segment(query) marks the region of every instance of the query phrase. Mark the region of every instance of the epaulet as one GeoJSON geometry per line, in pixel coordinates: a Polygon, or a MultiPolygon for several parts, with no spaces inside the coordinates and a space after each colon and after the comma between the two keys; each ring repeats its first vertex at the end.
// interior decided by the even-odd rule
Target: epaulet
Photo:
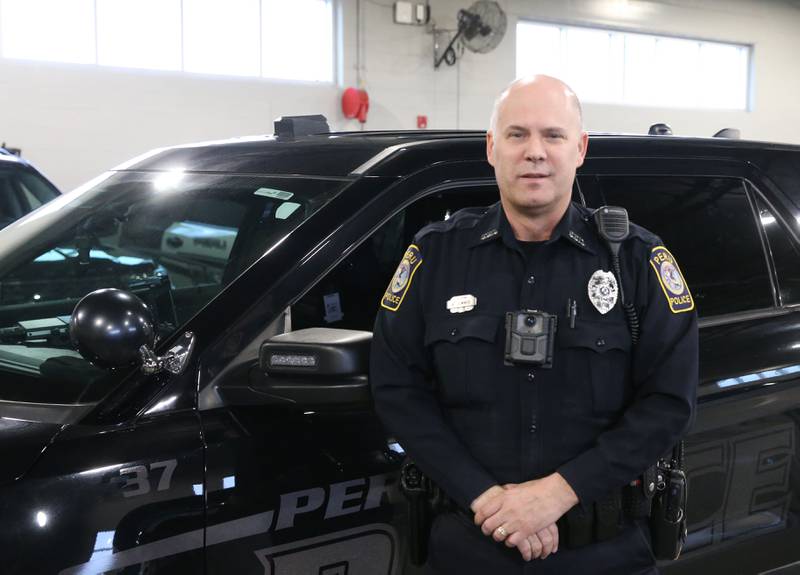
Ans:
{"type": "Polygon", "coordinates": [[[637,239],[648,245],[654,245],[661,244],[662,240],[654,233],[638,225],[631,222],[629,226],[629,239],[637,239]]]}
{"type": "Polygon", "coordinates": [[[419,241],[426,236],[435,233],[447,233],[456,230],[473,228],[489,208],[483,207],[470,207],[459,210],[449,218],[447,220],[434,222],[425,226],[415,235],[414,240],[415,243],[419,241]]]}

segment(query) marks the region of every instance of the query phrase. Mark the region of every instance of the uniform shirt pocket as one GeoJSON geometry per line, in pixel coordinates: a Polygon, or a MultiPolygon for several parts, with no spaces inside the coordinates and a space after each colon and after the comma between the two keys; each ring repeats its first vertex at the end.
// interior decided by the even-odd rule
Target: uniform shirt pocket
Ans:
{"type": "Polygon", "coordinates": [[[617,414],[629,401],[631,394],[629,379],[629,361],[631,346],[630,335],[626,325],[607,322],[595,322],[583,320],[577,323],[576,328],[563,328],[558,331],[557,340],[557,354],[563,362],[567,381],[567,388],[574,396],[568,398],[570,403],[587,407],[585,398],[591,398],[591,412],[600,415],[617,414]]]}
{"type": "Polygon", "coordinates": [[[492,373],[503,362],[496,345],[500,318],[495,316],[477,315],[461,315],[453,314],[452,317],[436,318],[429,322],[426,328],[424,345],[432,350],[437,381],[443,402],[451,405],[489,402],[495,399],[495,390],[493,386],[492,373]]]}

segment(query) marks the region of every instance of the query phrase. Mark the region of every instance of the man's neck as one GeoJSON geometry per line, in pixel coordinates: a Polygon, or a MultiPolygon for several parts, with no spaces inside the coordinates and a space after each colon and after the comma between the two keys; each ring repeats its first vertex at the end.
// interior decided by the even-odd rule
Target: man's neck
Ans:
{"type": "Polygon", "coordinates": [[[516,239],[520,241],[546,241],[550,238],[555,228],[564,216],[569,206],[569,200],[566,204],[555,209],[545,212],[533,214],[521,213],[507,207],[505,203],[501,202],[507,219],[516,239]]]}

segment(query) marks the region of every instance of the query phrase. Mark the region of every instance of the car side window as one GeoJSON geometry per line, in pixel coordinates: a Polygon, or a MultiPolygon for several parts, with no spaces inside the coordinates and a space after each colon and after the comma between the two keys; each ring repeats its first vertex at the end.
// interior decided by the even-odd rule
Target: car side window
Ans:
{"type": "Polygon", "coordinates": [[[396,214],[363,242],[291,307],[291,326],[293,330],[315,327],[326,327],[372,331],[380,301],[404,253],[417,231],[429,223],[445,220],[461,208],[473,206],[489,206],[500,199],[495,185],[485,187],[452,189],[424,197],[396,214]]]}
{"type": "Polygon", "coordinates": [[[685,176],[626,176],[582,175],[580,183],[590,206],[619,205],[627,208],[631,221],[657,234],[676,257],[694,295],[699,315],[704,317],[772,307],[775,303],[767,264],[754,213],[747,196],[744,181],[738,178],[685,176]]]}
{"type": "Polygon", "coordinates": [[[766,203],[760,198],[756,196],[756,203],[759,214],[760,223],[764,231],[771,257],[776,269],[779,290],[782,304],[787,305],[800,303],[800,251],[791,239],[783,225],[775,216],[766,203]]]}

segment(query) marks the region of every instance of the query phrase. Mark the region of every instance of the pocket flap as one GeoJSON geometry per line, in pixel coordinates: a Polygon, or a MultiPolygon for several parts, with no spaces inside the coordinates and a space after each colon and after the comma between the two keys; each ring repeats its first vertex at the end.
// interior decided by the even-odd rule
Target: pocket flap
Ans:
{"type": "Polygon", "coordinates": [[[564,327],[559,329],[557,339],[561,348],[579,347],[590,349],[601,353],[611,349],[616,349],[627,351],[631,349],[631,342],[630,333],[626,325],[579,321],[575,328],[564,327]]]}
{"type": "Polygon", "coordinates": [[[474,338],[493,343],[496,339],[500,317],[470,315],[464,316],[453,314],[453,318],[438,318],[427,325],[424,344],[427,346],[438,341],[447,341],[454,343],[466,338],[474,338]]]}

